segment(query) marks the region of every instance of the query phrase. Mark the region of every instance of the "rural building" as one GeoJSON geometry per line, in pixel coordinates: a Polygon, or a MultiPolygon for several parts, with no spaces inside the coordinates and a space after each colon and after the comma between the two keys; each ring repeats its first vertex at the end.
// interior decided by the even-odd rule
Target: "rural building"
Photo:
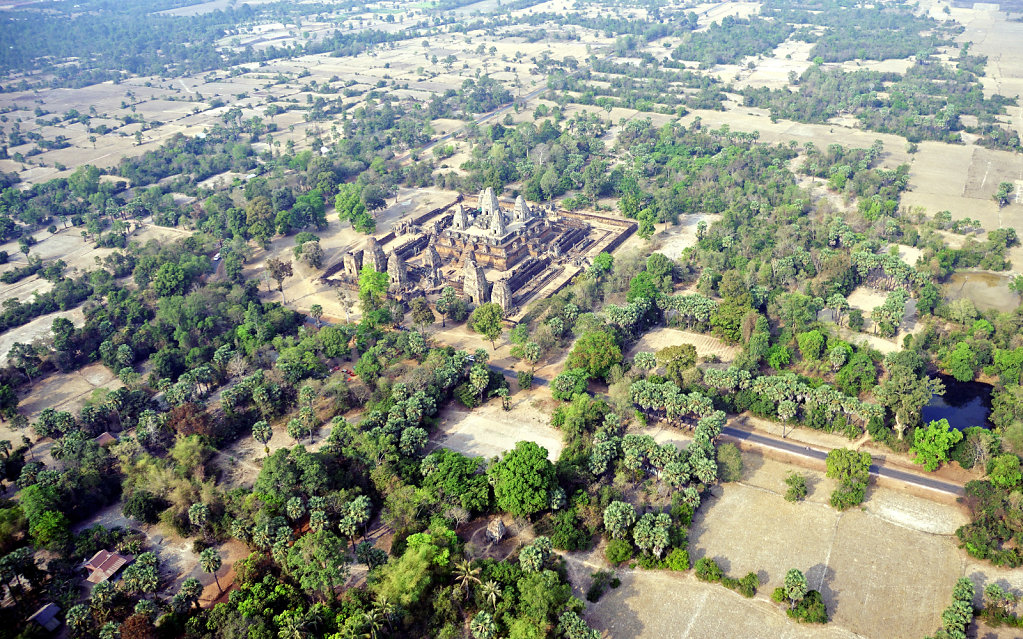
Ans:
{"type": "Polygon", "coordinates": [[[90,583],[97,584],[106,581],[115,576],[118,572],[132,561],[132,557],[105,550],[99,550],[84,566],[90,573],[86,580],[90,583]]]}
{"type": "Polygon", "coordinates": [[[54,603],[48,603],[40,608],[28,618],[28,622],[34,622],[46,630],[52,632],[56,630],[61,624],[57,616],[62,609],[54,603]]]}

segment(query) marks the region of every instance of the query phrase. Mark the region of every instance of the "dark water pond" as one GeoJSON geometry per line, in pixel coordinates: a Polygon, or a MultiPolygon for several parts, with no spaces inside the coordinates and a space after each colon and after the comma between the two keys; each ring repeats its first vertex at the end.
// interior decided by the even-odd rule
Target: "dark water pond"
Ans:
{"type": "Polygon", "coordinates": [[[952,376],[936,375],[944,383],[946,390],[943,396],[933,395],[929,404],[922,409],[922,418],[924,424],[934,420],[947,419],[952,427],[961,430],[975,426],[991,429],[992,425],[988,419],[991,409],[992,385],[976,382],[958,382],[952,376]]]}

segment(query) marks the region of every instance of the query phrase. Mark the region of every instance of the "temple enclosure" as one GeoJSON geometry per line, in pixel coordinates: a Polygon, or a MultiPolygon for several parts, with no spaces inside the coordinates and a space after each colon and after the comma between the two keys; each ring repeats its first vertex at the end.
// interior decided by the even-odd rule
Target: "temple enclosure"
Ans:
{"type": "Polygon", "coordinates": [[[477,195],[475,206],[465,206],[465,196],[459,194],[447,205],[424,212],[413,212],[400,218],[386,234],[368,237],[362,248],[346,251],[339,262],[326,268],[319,280],[334,286],[356,288],[361,268],[366,266],[388,274],[390,294],[402,302],[425,295],[432,300],[447,286],[451,286],[474,306],[493,301],[502,307],[508,320],[513,322],[532,301],[548,297],[565,285],[599,253],[614,251],[632,235],[638,225],[631,220],[589,212],[568,212],[551,205],[529,205],[520,194],[510,207],[503,206],[491,187],[477,195]]]}

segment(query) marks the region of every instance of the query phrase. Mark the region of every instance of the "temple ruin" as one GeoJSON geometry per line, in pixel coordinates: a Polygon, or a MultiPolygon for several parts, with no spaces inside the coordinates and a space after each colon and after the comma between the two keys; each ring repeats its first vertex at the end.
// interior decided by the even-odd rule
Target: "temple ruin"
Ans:
{"type": "Polygon", "coordinates": [[[636,228],[635,222],[612,216],[559,210],[552,205],[530,205],[521,195],[504,206],[491,187],[474,197],[475,206],[466,206],[467,197],[460,195],[446,206],[401,218],[387,234],[368,238],[364,243],[345,252],[340,261],[325,272],[321,279],[335,285],[357,285],[359,271],[365,266],[388,274],[388,294],[401,302],[424,295],[432,299],[446,286],[452,286],[474,306],[489,302],[498,303],[511,321],[533,299],[548,296],[566,284],[587,266],[599,252],[615,250],[636,228]]]}

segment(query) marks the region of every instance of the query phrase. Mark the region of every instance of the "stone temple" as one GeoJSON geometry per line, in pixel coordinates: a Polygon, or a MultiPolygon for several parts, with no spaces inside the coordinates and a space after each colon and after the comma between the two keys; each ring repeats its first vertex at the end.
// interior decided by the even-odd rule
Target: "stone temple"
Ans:
{"type": "Polygon", "coordinates": [[[474,306],[489,302],[500,304],[509,319],[532,300],[550,296],[584,269],[599,252],[613,250],[635,231],[637,225],[630,220],[591,213],[561,211],[550,205],[530,206],[520,194],[510,206],[503,206],[492,188],[486,188],[474,198],[475,206],[465,206],[466,198],[460,194],[449,205],[402,218],[384,235],[371,238],[344,253],[340,262],[327,269],[320,279],[334,285],[355,285],[360,268],[369,267],[388,274],[390,296],[403,302],[424,295],[432,299],[446,286],[452,286],[474,306]]]}

